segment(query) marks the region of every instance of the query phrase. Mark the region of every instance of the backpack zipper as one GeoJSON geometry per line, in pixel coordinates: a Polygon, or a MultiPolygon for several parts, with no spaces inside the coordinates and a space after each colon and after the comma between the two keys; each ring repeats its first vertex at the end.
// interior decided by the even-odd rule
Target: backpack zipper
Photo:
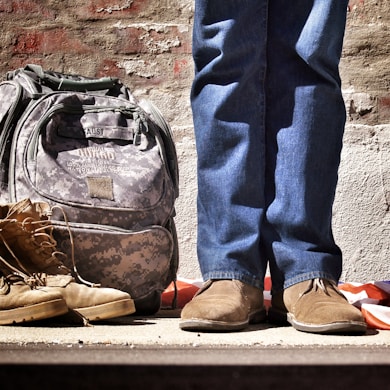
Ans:
{"type": "Polygon", "coordinates": [[[133,133],[133,142],[135,145],[139,145],[142,132],[142,126],[147,130],[147,126],[143,125],[142,116],[138,114],[137,109],[123,106],[97,106],[83,105],[78,107],[67,105],[60,103],[52,106],[36,125],[28,142],[27,151],[27,155],[28,161],[34,160],[38,147],[38,141],[40,133],[40,129],[48,122],[55,113],[62,112],[73,114],[93,113],[104,112],[117,112],[133,118],[136,123],[136,129],[130,129],[133,133]]]}

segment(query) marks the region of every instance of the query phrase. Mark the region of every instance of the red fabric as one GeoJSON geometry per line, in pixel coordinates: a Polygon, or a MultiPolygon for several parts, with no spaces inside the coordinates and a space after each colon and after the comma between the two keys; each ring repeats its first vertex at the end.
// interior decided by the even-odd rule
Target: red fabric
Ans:
{"type": "Polygon", "coordinates": [[[384,330],[390,330],[390,284],[387,282],[380,281],[378,282],[371,282],[363,284],[357,283],[343,283],[339,285],[340,291],[345,295],[349,302],[360,309],[366,321],[369,328],[384,330]]]}
{"type": "MultiPolygon", "coordinates": [[[[177,291],[177,295],[176,308],[183,308],[185,304],[191,300],[195,294],[199,289],[197,285],[187,282],[179,280],[176,281],[177,291]]],[[[175,293],[173,281],[162,294],[162,308],[171,308],[175,293]]]]}

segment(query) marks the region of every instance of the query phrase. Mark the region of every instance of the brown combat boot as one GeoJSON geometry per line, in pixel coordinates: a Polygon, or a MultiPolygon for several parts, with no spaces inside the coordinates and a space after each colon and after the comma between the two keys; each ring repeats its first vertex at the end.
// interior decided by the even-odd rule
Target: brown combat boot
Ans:
{"type": "Polygon", "coordinates": [[[41,284],[51,291],[60,293],[65,300],[68,307],[81,315],[90,321],[94,321],[128,315],[135,312],[135,305],[129,294],[113,288],[92,287],[76,282],[68,268],[63,264],[62,260],[66,255],[56,249],[56,242],[52,235],[53,228],[48,217],[51,211],[50,206],[44,202],[33,203],[26,199],[16,203],[0,207],[0,242],[4,243],[0,247],[0,253],[7,258],[12,265],[29,275],[33,275],[40,280],[41,284]]]}
{"type": "Polygon", "coordinates": [[[209,280],[194,297],[183,309],[181,315],[180,328],[184,330],[195,331],[236,331],[244,329],[251,323],[256,323],[264,321],[266,317],[266,312],[263,301],[263,292],[259,289],[244,283],[238,280],[209,280]]]}
{"type": "Polygon", "coordinates": [[[292,325],[295,329],[306,332],[315,333],[364,333],[367,327],[364,318],[359,309],[348,303],[345,297],[337,288],[334,282],[324,279],[318,279],[307,280],[294,285],[272,296],[272,304],[268,314],[269,321],[275,323],[282,323],[286,321],[292,325]]]}

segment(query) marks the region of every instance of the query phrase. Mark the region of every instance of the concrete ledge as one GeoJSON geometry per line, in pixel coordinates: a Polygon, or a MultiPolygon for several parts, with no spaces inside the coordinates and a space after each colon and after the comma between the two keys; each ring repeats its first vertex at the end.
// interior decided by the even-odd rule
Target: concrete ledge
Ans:
{"type": "Polygon", "coordinates": [[[363,347],[380,347],[390,345],[390,331],[368,330],[365,335],[348,336],[340,335],[319,335],[301,332],[297,331],[291,327],[279,327],[266,323],[252,325],[243,331],[230,333],[209,333],[187,332],[179,329],[179,322],[180,310],[161,310],[157,315],[148,317],[134,316],[123,317],[93,324],[89,326],[83,326],[61,322],[56,319],[27,323],[21,326],[0,326],[0,364],[3,360],[1,345],[13,345],[20,346],[47,345],[49,349],[56,346],[72,346],[76,345],[81,349],[86,346],[122,346],[130,349],[147,347],[182,348],[227,347],[231,348],[276,347],[289,347],[293,348],[302,347],[325,346],[342,347],[346,346],[363,347]]]}
{"type": "Polygon", "coordinates": [[[41,389],[139,389],[242,389],[251,388],[272,389],[311,389],[370,389],[375,387],[388,388],[387,378],[390,367],[390,331],[370,330],[363,336],[317,335],[299,332],[290,327],[276,327],[267,323],[250,326],[246,331],[231,333],[208,333],[184,332],[179,329],[179,311],[165,310],[152,317],[129,316],[91,325],[86,327],[62,323],[55,319],[17,326],[0,326],[0,382],[2,390],[28,388],[37,386],[41,389]]]}
{"type": "Polygon", "coordinates": [[[388,388],[387,380],[390,364],[388,349],[384,347],[372,347],[364,349],[353,347],[336,348],[332,347],[290,348],[277,347],[261,348],[231,348],[227,347],[187,348],[165,348],[159,347],[130,349],[122,346],[59,346],[40,345],[19,347],[3,345],[7,350],[8,360],[3,359],[0,369],[0,382],[3,390],[26,388],[39,384],[39,389],[124,389],[128,388],[137,389],[245,389],[250,388],[273,389],[330,389],[334,390],[388,388]]]}

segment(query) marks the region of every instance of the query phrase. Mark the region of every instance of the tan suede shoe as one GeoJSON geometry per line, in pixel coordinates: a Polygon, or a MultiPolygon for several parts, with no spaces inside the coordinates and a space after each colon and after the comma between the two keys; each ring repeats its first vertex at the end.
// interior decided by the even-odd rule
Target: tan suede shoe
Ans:
{"type": "Polygon", "coordinates": [[[364,333],[366,330],[366,323],[359,309],[351,305],[337,288],[335,283],[325,279],[312,279],[294,285],[279,293],[272,297],[272,305],[268,313],[269,321],[275,323],[282,323],[288,321],[295,329],[306,332],[317,333],[364,333]]]}
{"type": "MultiPolygon", "coordinates": [[[[62,315],[68,312],[67,304],[60,293],[40,286],[34,287],[26,283],[21,275],[10,273],[6,276],[0,274],[0,325],[7,325],[45,319],[62,315]]],[[[33,283],[33,277],[28,280],[33,283]]]]}
{"type": "Polygon", "coordinates": [[[237,280],[210,280],[204,284],[202,288],[188,304],[183,309],[181,315],[180,328],[184,330],[195,331],[235,331],[244,329],[251,323],[255,323],[262,322],[266,317],[266,312],[263,301],[263,292],[259,289],[237,280]]]}

